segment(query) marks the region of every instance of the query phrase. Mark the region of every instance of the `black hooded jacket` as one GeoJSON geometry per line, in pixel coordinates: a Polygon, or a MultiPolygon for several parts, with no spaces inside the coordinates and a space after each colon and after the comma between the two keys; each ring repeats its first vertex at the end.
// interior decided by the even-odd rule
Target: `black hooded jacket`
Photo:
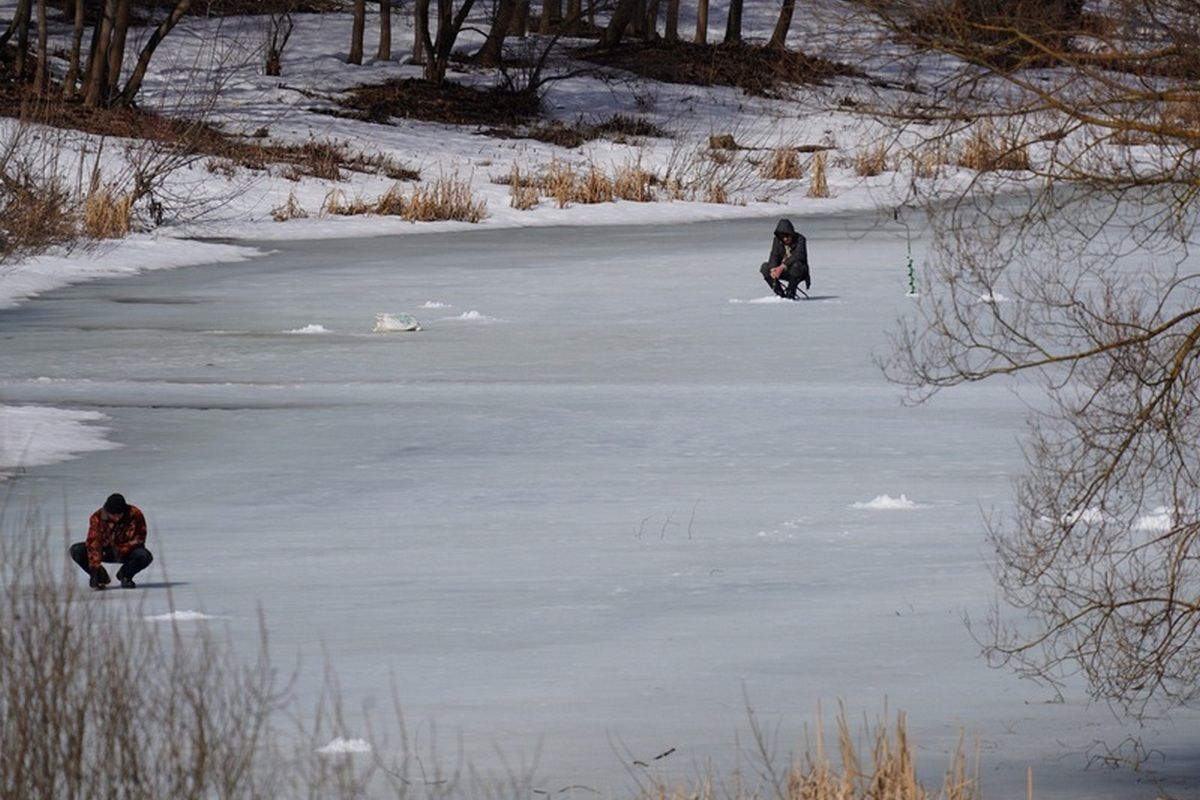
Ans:
{"type": "Polygon", "coordinates": [[[772,268],[781,264],[785,267],[784,272],[790,281],[800,281],[809,278],[809,266],[807,256],[806,238],[796,232],[791,222],[787,219],[781,219],[776,227],[768,264],[772,268]],[[782,238],[786,233],[794,236],[794,243],[789,255],[782,238]]]}

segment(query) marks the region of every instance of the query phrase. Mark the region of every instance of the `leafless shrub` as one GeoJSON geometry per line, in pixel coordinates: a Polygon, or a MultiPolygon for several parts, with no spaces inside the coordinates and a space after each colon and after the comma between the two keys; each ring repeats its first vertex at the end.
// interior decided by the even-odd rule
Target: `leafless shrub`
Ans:
{"type": "Polygon", "coordinates": [[[0,606],[0,796],[13,799],[38,798],[122,797],[130,800],[214,796],[238,800],[276,796],[287,788],[282,759],[275,758],[271,718],[286,695],[288,684],[268,663],[264,635],[258,657],[241,664],[219,637],[204,627],[185,633],[173,624],[149,622],[120,613],[116,604],[88,601],[78,573],[57,581],[49,565],[64,563],[66,554],[53,555],[36,519],[25,519],[21,537],[0,536],[0,581],[5,587],[0,606]]]}
{"type": "Polygon", "coordinates": [[[791,180],[803,178],[803,170],[799,156],[795,149],[790,147],[780,147],[773,150],[769,159],[762,166],[761,173],[764,178],[774,180],[791,180]]]}
{"type": "Polygon", "coordinates": [[[826,155],[824,151],[814,154],[812,161],[811,171],[810,186],[807,195],[812,198],[827,198],[830,196],[827,182],[826,171],[826,155]]]}
{"type": "Polygon", "coordinates": [[[69,242],[77,236],[77,209],[71,194],[55,176],[34,175],[0,153],[0,256],[0,262],[17,255],[37,253],[49,247],[69,242]]]}

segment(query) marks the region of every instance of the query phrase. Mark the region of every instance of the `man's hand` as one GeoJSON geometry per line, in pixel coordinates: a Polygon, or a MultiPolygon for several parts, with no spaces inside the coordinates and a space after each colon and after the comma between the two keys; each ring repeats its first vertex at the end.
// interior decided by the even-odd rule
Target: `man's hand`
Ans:
{"type": "Polygon", "coordinates": [[[784,271],[784,265],[780,265],[773,268],[769,271],[770,276],[772,280],[778,280],[784,271]]]}
{"type": "Polygon", "coordinates": [[[91,570],[89,584],[90,588],[98,590],[103,589],[110,583],[110,578],[106,570],[102,565],[91,570]]]}

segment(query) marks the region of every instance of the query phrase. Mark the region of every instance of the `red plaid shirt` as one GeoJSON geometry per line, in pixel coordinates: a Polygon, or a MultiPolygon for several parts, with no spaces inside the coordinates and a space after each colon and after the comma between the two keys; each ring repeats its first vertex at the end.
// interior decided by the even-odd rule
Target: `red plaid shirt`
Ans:
{"type": "Polygon", "coordinates": [[[89,567],[93,569],[101,566],[102,558],[107,555],[109,560],[123,560],[132,551],[145,545],[147,530],[144,515],[138,507],[129,504],[127,513],[120,517],[110,517],[107,521],[102,518],[102,508],[93,513],[90,518],[86,544],[89,567]]]}

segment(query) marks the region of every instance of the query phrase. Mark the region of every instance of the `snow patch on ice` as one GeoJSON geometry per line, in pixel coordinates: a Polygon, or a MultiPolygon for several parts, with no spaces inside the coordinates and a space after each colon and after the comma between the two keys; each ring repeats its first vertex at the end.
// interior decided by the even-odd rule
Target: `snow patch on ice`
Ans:
{"type": "Polygon", "coordinates": [[[167,613],[158,615],[149,615],[144,617],[145,620],[155,622],[193,622],[218,619],[222,617],[207,614],[202,612],[191,610],[178,610],[167,613]]]}
{"type": "Polygon", "coordinates": [[[12,406],[0,405],[0,481],[10,476],[14,470],[53,464],[72,459],[84,453],[114,449],[122,446],[106,439],[107,428],[93,424],[108,418],[100,412],[32,406],[12,406]]]}
{"type": "Polygon", "coordinates": [[[912,510],[925,507],[910,500],[902,493],[897,499],[886,494],[877,496],[869,501],[852,503],[850,507],[855,509],[878,510],[912,510]]]}
{"type": "Polygon", "coordinates": [[[413,332],[422,330],[419,323],[414,316],[406,314],[377,313],[375,324],[372,330],[376,333],[403,332],[413,332]]]}
{"type": "Polygon", "coordinates": [[[983,303],[1001,303],[1010,302],[1010,298],[998,292],[991,292],[979,296],[978,302],[983,303]]]}
{"type": "Polygon", "coordinates": [[[457,317],[452,318],[467,321],[490,322],[496,322],[500,321],[498,318],[487,316],[476,310],[470,310],[463,313],[457,317]]]}
{"type": "Polygon", "coordinates": [[[728,301],[732,304],[772,304],[791,303],[795,301],[775,295],[770,295],[746,300],[737,298],[732,298],[728,301]]]}
{"type": "Polygon", "coordinates": [[[322,334],[331,333],[331,331],[322,325],[315,323],[311,323],[299,328],[290,330],[283,332],[289,334],[322,334]]]}
{"type": "Polygon", "coordinates": [[[1074,511],[1064,515],[1061,521],[1065,524],[1073,524],[1077,522],[1082,522],[1088,524],[1096,524],[1104,522],[1104,517],[1102,513],[1098,508],[1091,507],[1085,509],[1074,511]]]}
{"type": "Polygon", "coordinates": [[[1163,506],[1159,506],[1148,514],[1138,518],[1134,525],[1135,530],[1154,533],[1166,532],[1172,528],[1175,523],[1174,519],[1175,515],[1174,509],[1163,506]]]}
{"type": "Polygon", "coordinates": [[[315,751],[318,753],[327,755],[334,754],[363,753],[369,753],[373,749],[370,743],[363,739],[357,738],[349,739],[341,737],[337,737],[315,751]]]}
{"type": "Polygon", "coordinates": [[[177,239],[149,234],[135,234],[115,244],[96,250],[89,250],[82,258],[78,252],[54,252],[30,258],[5,268],[3,279],[0,283],[0,308],[12,307],[29,298],[57,288],[86,281],[109,277],[134,275],[146,270],[171,268],[211,263],[244,261],[263,253],[259,250],[243,246],[177,239]]]}
{"type": "Polygon", "coordinates": [[[431,300],[429,300],[420,306],[420,308],[431,309],[440,309],[450,308],[454,307],[450,304],[431,300]]]}

